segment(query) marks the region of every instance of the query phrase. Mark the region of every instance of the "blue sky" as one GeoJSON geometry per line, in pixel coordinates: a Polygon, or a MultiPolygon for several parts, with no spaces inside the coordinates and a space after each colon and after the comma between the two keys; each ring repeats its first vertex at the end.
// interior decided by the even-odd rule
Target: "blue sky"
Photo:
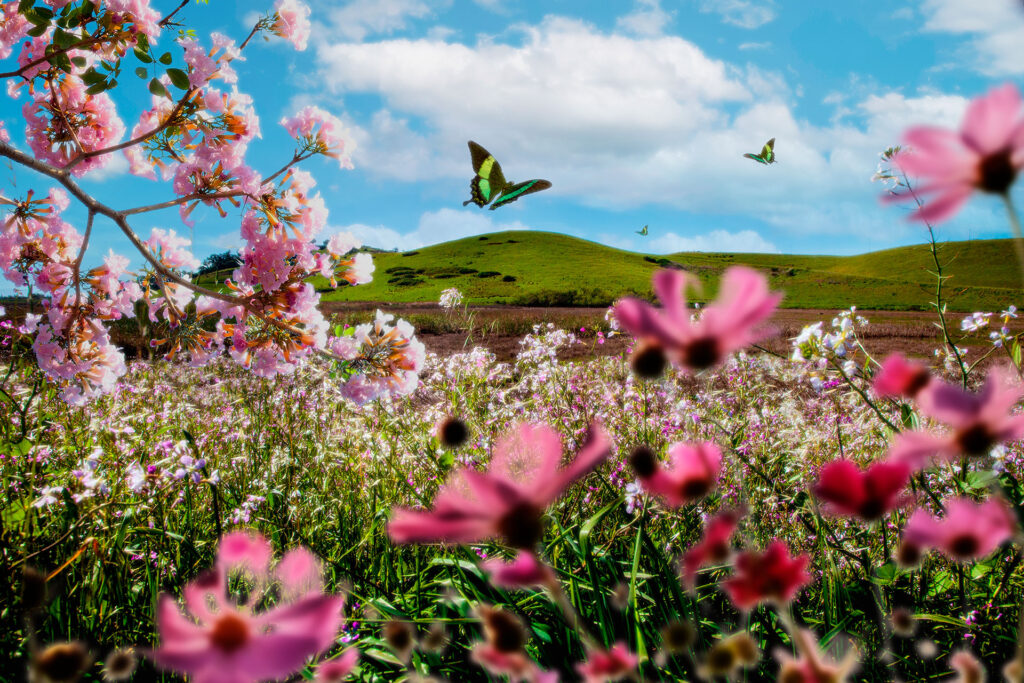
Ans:
{"type": "MultiPolygon", "coordinates": [[[[629,249],[661,253],[701,250],[850,254],[924,241],[922,226],[905,221],[905,208],[879,205],[880,186],[870,181],[880,152],[915,122],[956,127],[969,98],[1024,73],[1024,10],[1018,0],[925,0],[917,2],[822,3],[818,0],[679,0],[504,2],[489,0],[313,0],[314,34],[305,53],[279,39],[254,41],[238,65],[239,89],[254,96],[263,136],[250,146],[249,163],[267,175],[289,158],[293,145],[277,121],[306,104],[317,104],[344,119],[357,143],[350,171],[323,157],[306,162],[330,208],[330,232],[350,229],[372,246],[406,249],[499,229],[535,229],[562,232],[629,249]],[[492,212],[461,204],[469,196],[469,138],[495,154],[509,179],[548,178],[554,187],[492,212]],[[766,168],[740,156],[759,147],[774,136],[779,163],[766,168]],[[647,239],[633,233],[645,223],[651,227],[647,239]]],[[[171,198],[170,184],[133,178],[121,160],[83,184],[118,209],[171,198]]],[[[188,7],[185,16],[204,38],[215,29],[241,40],[258,16],[258,3],[212,0],[188,7]]],[[[1009,236],[1000,202],[979,196],[938,232],[942,240],[1009,236]]],[[[239,213],[199,209],[194,234],[197,257],[238,245],[239,213]]],[[[131,63],[114,97],[129,131],[150,98],[131,63]]],[[[113,248],[129,256],[130,247],[109,223],[98,226],[87,264],[113,248]]],[[[145,237],[153,226],[187,232],[174,210],[135,217],[133,225],[145,237]]],[[[4,100],[0,114],[17,144],[24,143],[19,102],[4,100]]],[[[23,168],[4,172],[4,190],[44,185],[23,168]]],[[[159,44],[173,50],[170,33],[159,44]]]]}

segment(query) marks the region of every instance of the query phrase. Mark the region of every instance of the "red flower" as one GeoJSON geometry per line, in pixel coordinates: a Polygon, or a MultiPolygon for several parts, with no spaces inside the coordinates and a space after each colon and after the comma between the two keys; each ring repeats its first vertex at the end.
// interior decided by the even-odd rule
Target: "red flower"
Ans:
{"type": "Polygon", "coordinates": [[[980,559],[992,553],[999,545],[1012,536],[1016,528],[1016,522],[1004,503],[996,499],[991,499],[979,504],[965,498],[957,498],[946,502],[946,516],[941,520],[933,517],[923,509],[915,511],[904,528],[903,541],[918,550],[933,547],[937,547],[952,558],[961,560],[980,559]]]}
{"type": "Polygon", "coordinates": [[[716,444],[708,442],[689,444],[681,442],[672,445],[668,451],[672,469],[665,469],[659,464],[653,451],[642,446],[634,450],[630,457],[630,461],[644,488],[651,493],[662,497],[669,506],[677,507],[696,501],[709,493],[720,475],[722,455],[716,444]]]}
{"type": "Polygon", "coordinates": [[[908,398],[913,398],[930,383],[931,377],[927,367],[921,364],[909,362],[901,353],[892,353],[884,360],[880,369],[873,379],[873,388],[878,395],[886,397],[897,396],[908,398]]]}
{"type": "Polygon", "coordinates": [[[826,465],[821,471],[818,482],[813,490],[817,497],[829,503],[840,514],[856,516],[864,520],[871,521],[881,518],[901,502],[901,493],[909,481],[911,470],[907,464],[898,462],[880,462],[872,464],[863,472],[850,460],[837,460],[826,465]]]}
{"type": "Polygon", "coordinates": [[[811,580],[806,568],[809,562],[808,555],[800,555],[791,559],[786,544],[779,539],[771,543],[763,554],[759,555],[754,552],[746,552],[739,555],[735,563],[736,575],[724,582],[723,587],[734,604],[741,610],[748,610],[763,601],[769,600],[779,603],[786,603],[793,599],[799,589],[811,580]]]}
{"type": "Polygon", "coordinates": [[[726,510],[718,514],[707,523],[703,537],[699,543],[685,553],[682,560],[683,576],[684,583],[688,589],[693,589],[698,571],[706,564],[715,562],[724,563],[731,555],[731,549],[729,541],[743,515],[740,510],[726,510]]]}
{"type": "Polygon", "coordinates": [[[585,683],[603,683],[607,681],[616,681],[630,675],[636,668],[638,661],[637,656],[629,651],[625,643],[620,641],[608,650],[591,652],[586,662],[577,665],[577,670],[583,677],[585,683]]]}

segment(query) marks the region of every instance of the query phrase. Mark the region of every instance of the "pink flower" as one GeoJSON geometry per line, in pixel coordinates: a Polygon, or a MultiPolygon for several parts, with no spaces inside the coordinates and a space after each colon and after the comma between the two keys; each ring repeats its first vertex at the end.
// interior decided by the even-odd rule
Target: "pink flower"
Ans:
{"type": "Polygon", "coordinates": [[[665,469],[658,462],[654,452],[645,447],[636,448],[630,456],[630,462],[637,474],[643,487],[649,492],[662,497],[668,506],[677,507],[702,499],[714,486],[720,474],[722,455],[717,446],[710,442],[691,444],[680,442],[669,447],[670,469],[665,469]]]}
{"type": "Polygon", "coordinates": [[[265,587],[275,578],[285,586],[294,586],[309,564],[305,558],[293,559],[293,553],[309,554],[304,549],[290,551],[271,575],[269,568],[269,544],[260,535],[243,533],[225,535],[220,547],[216,567],[189,584],[184,591],[186,613],[181,612],[171,596],[163,595],[157,609],[157,625],[162,644],[147,654],[159,667],[190,675],[192,683],[244,683],[288,677],[303,667],[307,658],[332,646],[342,619],[343,597],[324,594],[317,589],[309,590],[260,613],[254,613],[250,607],[259,601],[253,593],[246,607],[236,606],[226,598],[228,570],[241,566],[251,573],[258,587],[265,587]]]}
{"type": "Polygon", "coordinates": [[[779,680],[788,683],[844,683],[849,680],[857,663],[857,650],[852,647],[840,663],[832,661],[821,652],[821,648],[811,631],[800,629],[794,633],[794,641],[800,656],[795,659],[785,650],[779,647],[775,653],[780,662],[779,680]]]}
{"type": "Polygon", "coordinates": [[[880,369],[873,379],[873,388],[878,395],[885,397],[897,396],[907,398],[912,398],[916,396],[928,385],[932,378],[927,368],[919,363],[908,362],[901,353],[892,353],[884,360],[880,369]]]}
{"type": "Polygon", "coordinates": [[[791,601],[801,587],[808,583],[811,578],[807,571],[809,560],[808,555],[801,555],[791,558],[786,544],[780,540],[776,540],[771,543],[763,554],[748,552],[740,553],[735,562],[736,575],[724,582],[723,587],[736,607],[747,611],[762,601],[769,600],[782,604],[791,601]]]}
{"type": "Polygon", "coordinates": [[[353,647],[347,650],[340,656],[334,659],[323,662],[317,667],[314,683],[340,683],[344,680],[351,674],[359,660],[359,650],[353,647]]]}
{"type": "Polygon", "coordinates": [[[979,504],[965,498],[956,498],[946,502],[946,514],[941,520],[933,517],[923,509],[916,510],[906,524],[903,534],[903,541],[918,550],[935,547],[951,557],[960,560],[980,559],[988,555],[1013,534],[1016,528],[1015,520],[1005,504],[994,498],[979,504]]]}
{"type": "Polygon", "coordinates": [[[507,563],[497,558],[483,562],[483,568],[491,574],[491,583],[502,588],[524,588],[551,585],[556,579],[554,572],[533,553],[529,551],[520,551],[512,563],[507,563]]]}
{"type": "Polygon", "coordinates": [[[615,308],[615,316],[623,329],[638,337],[661,346],[668,358],[685,367],[699,370],[718,364],[729,354],[754,342],[761,337],[752,331],[755,326],[770,316],[782,297],[781,293],[769,293],[765,276],[749,268],[737,266],[725,270],[718,298],[704,309],[699,321],[693,322],[687,309],[684,288],[693,277],[677,270],[662,270],[655,273],[652,280],[654,289],[663,306],[660,310],[639,299],[629,298],[620,301],[615,308]]]}
{"type": "Polygon", "coordinates": [[[1024,415],[1013,415],[1012,411],[1024,390],[1005,369],[991,368],[980,392],[970,393],[948,383],[933,381],[918,395],[919,410],[924,414],[949,425],[953,430],[942,436],[922,431],[910,431],[899,434],[894,438],[890,450],[890,460],[908,463],[913,469],[923,467],[931,456],[937,455],[947,461],[963,454],[979,456],[988,454],[994,445],[1024,437],[1024,415]]]}
{"type": "Polygon", "coordinates": [[[842,459],[829,463],[821,469],[818,481],[813,490],[816,496],[830,504],[840,514],[855,516],[868,521],[881,518],[901,502],[901,494],[909,480],[912,469],[904,462],[880,462],[872,464],[863,472],[851,461],[842,459]]]}
{"type": "MultiPolygon", "coordinates": [[[[1021,95],[1013,84],[1007,83],[972,101],[968,107],[959,132],[928,126],[914,127],[904,134],[904,144],[913,151],[900,153],[894,160],[904,173],[922,177],[926,182],[917,190],[918,194],[932,195],[932,199],[912,215],[923,221],[938,222],[953,217],[975,190],[998,194],[1006,194],[1024,165],[1024,121],[1021,95]]],[[[890,198],[894,200],[910,200],[912,196],[907,192],[890,198]]]]}
{"type": "Polygon", "coordinates": [[[316,106],[307,106],[298,112],[295,117],[282,119],[280,123],[285,127],[289,134],[301,143],[305,151],[322,154],[337,159],[342,168],[353,168],[350,155],[356,146],[349,132],[338,118],[316,106]]]}
{"type": "Polygon", "coordinates": [[[602,651],[598,650],[591,651],[586,662],[576,665],[577,670],[583,677],[585,683],[603,683],[607,681],[616,681],[628,676],[635,671],[638,661],[638,657],[629,651],[625,643],[620,641],[615,644],[611,649],[602,651]]]}
{"type": "Polygon", "coordinates": [[[565,468],[558,468],[563,449],[560,436],[548,426],[539,424],[521,424],[496,442],[489,471],[485,473],[466,468],[459,469],[437,495],[433,511],[396,510],[388,526],[388,532],[393,540],[400,543],[443,541],[454,543],[467,543],[500,536],[512,547],[530,549],[541,539],[544,511],[571,482],[587,473],[608,456],[612,443],[598,424],[592,425],[587,439],[574,461],[565,468]]]}
{"type": "Polygon", "coordinates": [[[306,49],[311,27],[309,19],[310,9],[307,5],[297,0],[275,0],[275,20],[270,30],[275,34],[291,42],[297,50],[302,51],[306,49]]]}
{"type": "Polygon", "coordinates": [[[733,553],[729,542],[743,514],[740,510],[727,510],[719,513],[707,523],[702,539],[693,547],[685,553],[682,560],[683,579],[687,589],[693,589],[698,571],[707,563],[725,563],[733,553]]]}

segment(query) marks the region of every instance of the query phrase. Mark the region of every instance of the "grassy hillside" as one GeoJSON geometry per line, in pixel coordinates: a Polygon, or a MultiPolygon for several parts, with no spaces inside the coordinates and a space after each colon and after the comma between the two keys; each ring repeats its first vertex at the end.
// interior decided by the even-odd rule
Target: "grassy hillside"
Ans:
{"type": "MultiPolygon", "coordinates": [[[[627,252],[569,236],[536,231],[510,231],[468,238],[407,252],[374,254],[376,269],[372,284],[329,291],[326,281],[316,277],[313,284],[324,290],[325,300],[354,301],[436,301],[443,288],[458,287],[472,302],[532,305],[604,305],[627,293],[650,297],[650,275],[660,267],[675,263],[696,275],[704,284],[704,292],[692,298],[701,301],[713,297],[721,272],[730,265],[745,264],[768,273],[773,288],[785,291],[784,306],[792,308],[838,308],[854,305],[864,309],[926,309],[933,297],[934,277],[928,273],[932,259],[925,244],[848,257],[763,254],[677,253],[664,257],[627,252]]],[[[963,311],[1000,309],[1011,303],[1024,304],[1017,266],[1008,239],[948,243],[941,246],[941,257],[951,278],[947,283],[950,309],[963,311]]]]}

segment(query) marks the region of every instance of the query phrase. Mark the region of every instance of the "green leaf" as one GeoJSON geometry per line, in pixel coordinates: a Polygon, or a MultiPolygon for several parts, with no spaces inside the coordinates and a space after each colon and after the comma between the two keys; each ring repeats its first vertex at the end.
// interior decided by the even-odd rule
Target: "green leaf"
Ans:
{"type": "Polygon", "coordinates": [[[150,80],[148,88],[151,93],[158,96],[162,96],[171,99],[170,95],[164,85],[157,79],[154,78],[150,80]]]}
{"type": "Polygon", "coordinates": [[[153,61],[152,57],[144,51],[136,47],[134,49],[134,53],[137,59],[144,63],[152,63],[153,61]]]}
{"type": "Polygon", "coordinates": [[[20,0],[18,7],[18,12],[21,13],[33,6],[35,0],[20,0]]]}
{"type": "Polygon", "coordinates": [[[67,48],[77,42],[77,38],[73,35],[65,31],[57,29],[53,36],[53,43],[62,48],[67,48]]]}
{"type": "Polygon", "coordinates": [[[31,29],[26,32],[28,36],[34,37],[38,37],[44,34],[48,28],[46,24],[39,26],[40,25],[35,26],[31,29]]]}
{"type": "Polygon", "coordinates": [[[105,75],[101,74],[93,68],[90,68],[80,76],[85,84],[93,84],[105,81],[106,79],[105,75]]]}
{"type": "Polygon", "coordinates": [[[80,56],[76,56],[71,58],[71,62],[78,68],[84,68],[88,63],[86,58],[80,56]]]}
{"type": "Polygon", "coordinates": [[[159,57],[159,62],[162,64],[167,65],[171,64],[173,58],[170,52],[166,52],[159,57]]]}
{"type": "Polygon", "coordinates": [[[190,87],[190,83],[187,75],[183,70],[176,68],[169,68],[166,72],[171,81],[174,86],[182,90],[188,90],[190,87]]]}
{"type": "Polygon", "coordinates": [[[94,95],[102,92],[107,89],[107,85],[105,81],[101,81],[92,85],[85,90],[86,94],[94,95]]]}
{"type": "Polygon", "coordinates": [[[148,70],[144,67],[139,66],[135,70],[136,75],[140,78],[143,79],[147,78],[148,74],[148,70]]]}

